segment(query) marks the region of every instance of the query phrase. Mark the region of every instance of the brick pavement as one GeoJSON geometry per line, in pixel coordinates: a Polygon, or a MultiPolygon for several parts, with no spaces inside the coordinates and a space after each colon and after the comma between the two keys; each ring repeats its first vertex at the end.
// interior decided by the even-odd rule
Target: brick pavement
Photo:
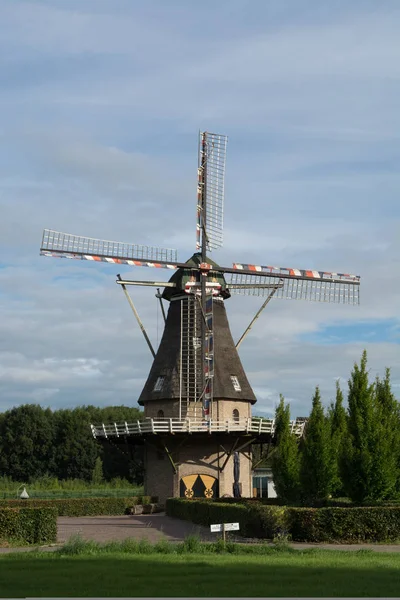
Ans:
{"type": "MultiPolygon", "coordinates": [[[[171,541],[181,541],[191,534],[199,535],[202,540],[217,540],[216,534],[211,534],[208,528],[195,525],[189,522],[169,517],[162,513],[152,515],[79,517],[58,517],[58,528],[57,545],[62,544],[75,534],[80,534],[83,539],[101,542],[122,540],[128,538],[134,538],[139,540],[145,538],[152,543],[163,539],[171,541]]],[[[319,544],[291,543],[290,546],[298,550],[314,548],[339,550],[337,551],[350,550],[354,551],[367,549],[379,552],[400,552],[400,544],[319,544]]],[[[9,552],[32,551],[32,547],[22,548],[0,548],[0,554],[9,552]]],[[[257,542],[261,540],[247,540],[237,536],[236,541],[257,542]]],[[[56,545],[41,548],[47,551],[55,550],[56,545]]]]}
{"type": "Polygon", "coordinates": [[[189,522],[169,517],[162,513],[152,515],[79,517],[58,517],[58,542],[63,543],[75,534],[80,534],[83,539],[94,540],[99,542],[116,541],[131,538],[140,539],[145,538],[150,542],[156,542],[162,539],[173,541],[181,541],[191,534],[199,535],[202,540],[215,540],[215,534],[211,534],[208,528],[195,525],[189,522]]]}
{"type": "MultiPolygon", "coordinates": [[[[150,542],[156,542],[162,539],[173,541],[183,541],[187,536],[195,534],[205,541],[213,541],[217,540],[217,535],[210,532],[209,528],[196,525],[189,522],[170,517],[161,512],[153,515],[121,516],[75,517],[59,517],[58,522],[58,543],[64,542],[72,535],[78,533],[85,539],[95,540],[99,542],[115,541],[130,538],[140,539],[145,538],[150,542]]],[[[400,552],[400,544],[323,544],[301,543],[290,543],[290,546],[298,550],[314,548],[341,550],[363,550],[368,549],[380,552],[400,552]]],[[[240,542],[254,542],[258,543],[262,540],[251,540],[233,536],[230,538],[240,542]]]]}

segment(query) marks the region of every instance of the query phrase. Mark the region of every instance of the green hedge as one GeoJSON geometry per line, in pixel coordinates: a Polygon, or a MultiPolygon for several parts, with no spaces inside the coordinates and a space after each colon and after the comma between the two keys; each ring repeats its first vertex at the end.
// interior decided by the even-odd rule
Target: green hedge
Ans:
{"type": "Polygon", "coordinates": [[[352,543],[363,542],[388,542],[400,539],[400,507],[396,506],[391,507],[385,506],[383,507],[359,507],[337,508],[287,508],[286,512],[288,520],[288,526],[293,540],[311,542],[348,542],[352,543]]]}
{"type": "Polygon", "coordinates": [[[53,508],[0,508],[0,539],[4,541],[11,541],[30,544],[38,544],[51,543],[56,541],[57,533],[57,510],[53,508]]]}
{"type": "Polygon", "coordinates": [[[284,504],[277,498],[258,498],[254,497],[250,498],[246,497],[239,498],[229,497],[227,498],[214,498],[213,502],[217,503],[238,504],[258,504],[278,506],[282,506],[284,504]]]}
{"type": "Polygon", "coordinates": [[[207,500],[189,500],[176,498],[166,500],[166,511],[167,515],[191,521],[194,523],[205,526],[220,523],[239,522],[240,526],[240,534],[247,537],[273,537],[279,532],[282,527],[282,516],[283,510],[281,507],[267,506],[263,506],[259,503],[240,503],[236,504],[232,503],[215,502],[207,500]]]}
{"type": "Polygon", "coordinates": [[[132,507],[135,504],[148,504],[156,500],[149,496],[136,496],[123,498],[114,497],[110,498],[76,498],[50,499],[4,500],[0,500],[0,509],[5,508],[47,508],[49,507],[56,508],[59,516],[87,516],[110,515],[122,515],[126,513],[128,508],[132,507]]]}
{"type": "Polygon", "coordinates": [[[249,537],[272,539],[279,535],[288,535],[293,541],[314,542],[347,542],[351,543],[395,541],[400,539],[400,507],[350,507],[304,508],[264,505],[259,502],[241,502],[236,504],[202,500],[168,499],[166,505],[166,510],[168,515],[191,521],[208,527],[211,523],[240,522],[240,534],[249,537]]]}

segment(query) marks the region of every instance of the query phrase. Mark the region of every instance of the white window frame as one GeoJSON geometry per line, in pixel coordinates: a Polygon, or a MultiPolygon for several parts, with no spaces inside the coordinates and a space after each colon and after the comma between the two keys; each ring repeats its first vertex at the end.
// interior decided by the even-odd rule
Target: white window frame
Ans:
{"type": "Polygon", "coordinates": [[[154,385],[153,392],[159,392],[162,390],[165,378],[164,376],[159,376],[156,381],[154,385]]]}
{"type": "Polygon", "coordinates": [[[241,392],[241,387],[237,376],[235,375],[231,375],[230,378],[235,391],[237,392],[241,392]]]}

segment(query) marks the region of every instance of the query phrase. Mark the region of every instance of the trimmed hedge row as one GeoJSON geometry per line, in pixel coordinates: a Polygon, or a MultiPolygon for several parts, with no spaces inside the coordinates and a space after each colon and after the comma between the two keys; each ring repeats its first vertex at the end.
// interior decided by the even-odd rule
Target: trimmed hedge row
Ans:
{"type": "Polygon", "coordinates": [[[236,504],[202,500],[167,499],[166,510],[168,515],[191,521],[197,524],[208,526],[213,523],[240,522],[240,534],[249,537],[272,539],[281,534],[288,535],[293,541],[314,542],[347,542],[351,543],[366,542],[386,542],[400,540],[400,507],[357,507],[339,508],[335,507],[317,508],[302,508],[264,505],[256,502],[240,503],[236,504]]]}
{"type": "Polygon", "coordinates": [[[388,542],[400,539],[400,506],[384,506],[380,507],[319,508],[286,508],[288,528],[294,540],[312,542],[348,542],[352,543],[365,542],[388,542]]]}
{"type": "Polygon", "coordinates": [[[167,515],[190,521],[197,524],[205,526],[218,523],[240,522],[240,534],[247,537],[274,537],[276,533],[281,526],[281,515],[283,511],[281,507],[262,506],[261,504],[253,503],[249,504],[243,503],[234,504],[234,503],[215,502],[207,500],[189,500],[177,498],[167,499],[166,506],[166,511],[167,515]]]}
{"type": "Polygon", "coordinates": [[[68,498],[54,499],[0,500],[0,509],[5,508],[55,508],[59,516],[88,516],[111,515],[121,515],[126,514],[129,508],[137,504],[149,504],[154,502],[154,498],[147,496],[137,496],[122,498],[115,497],[103,498],[68,498]]]}
{"type": "Polygon", "coordinates": [[[13,541],[31,544],[38,544],[51,543],[56,541],[57,533],[57,510],[54,508],[0,508],[0,539],[6,541],[13,541]]]}

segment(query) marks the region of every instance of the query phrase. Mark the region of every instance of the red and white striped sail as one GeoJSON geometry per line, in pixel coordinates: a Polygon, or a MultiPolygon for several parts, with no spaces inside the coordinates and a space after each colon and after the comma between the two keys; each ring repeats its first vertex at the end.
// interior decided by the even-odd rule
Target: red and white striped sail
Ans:
{"type": "Polygon", "coordinates": [[[173,269],[177,269],[177,253],[175,249],[110,241],[86,237],[45,229],[43,233],[40,255],[46,256],[100,262],[106,262],[112,264],[126,264],[132,266],[142,266],[173,269]]]}
{"type": "Polygon", "coordinates": [[[242,265],[247,272],[245,273],[239,269],[226,277],[227,286],[232,294],[237,294],[259,296],[269,295],[270,288],[277,284],[277,278],[280,283],[273,298],[284,299],[301,299],[319,302],[337,303],[357,305],[360,301],[360,276],[320,271],[310,271],[294,269],[280,269],[274,268],[274,272],[266,270],[258,271],[254,274],[250,274],[252,265],[242,265]]]}

